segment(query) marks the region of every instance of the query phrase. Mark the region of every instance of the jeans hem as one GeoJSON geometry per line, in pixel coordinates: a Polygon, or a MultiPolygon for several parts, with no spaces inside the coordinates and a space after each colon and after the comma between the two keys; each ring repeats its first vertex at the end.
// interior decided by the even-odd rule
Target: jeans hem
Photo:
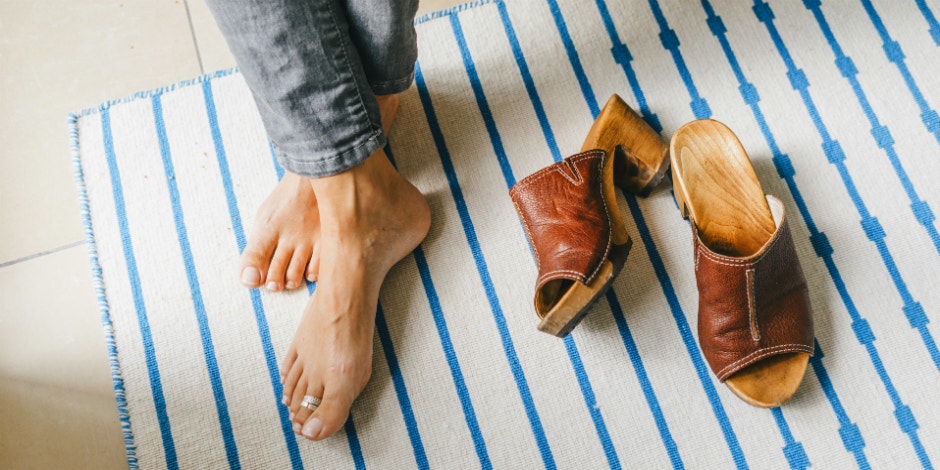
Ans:
{"type": "Polygon", "coordinates": [[[389,95],[403,92],[410,87],[414,79],[415,73],[413,69],[407,76],[397,79],[388,81],[376,82],[369,82],[369,83],[374,95],[389,95]]]}
{"type": "Polygon", "coordinates": [[[360,164],[386,145],[387,139],[383,131],[378,131],[365,141],[352,148],[331,156],[314,159],[299,159],[293,158],[280,152],[276,152],[280,164],[285,170],[307,178],[316,178],[330,176],[346,171],[360,164]]]}

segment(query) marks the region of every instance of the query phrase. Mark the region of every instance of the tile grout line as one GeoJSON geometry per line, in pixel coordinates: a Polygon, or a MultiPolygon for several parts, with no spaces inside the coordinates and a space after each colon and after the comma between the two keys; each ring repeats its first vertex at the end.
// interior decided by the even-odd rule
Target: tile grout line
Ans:
{"type": "Polygon", "coordinates": [[[195,31],[190,10],[188,4],[188,0],[184,0],[184,5],[186,12],[189,25],[194,44],[195,51],[197,56],[197,60],[199,64],[200,70],[200,74],[205,74],[205,72],[195,31]]]}
{"type": "Polygon", "coordinates": [[[0,263],[0,268],[4,268],[10,266],[55,253],[69,249],[84,244],[85,240],[80,240],[75,242],[57,247],[52,249],[36,253],[17,259],[0,263]]]}

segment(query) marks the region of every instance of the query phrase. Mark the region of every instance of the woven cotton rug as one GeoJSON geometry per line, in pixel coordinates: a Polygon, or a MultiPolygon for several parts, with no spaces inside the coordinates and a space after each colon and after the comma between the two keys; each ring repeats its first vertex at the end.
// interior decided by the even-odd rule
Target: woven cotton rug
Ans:
{"type": "Polygon", "coordinates": [[[852,468],[929,468],[940,462],[940,289],[940,242],[935,215],[940,208],[940,28],[935,17],[940,5],[925,0],[763,1],[639,1],[510,0],[483,2],[418,20],[420,58],[415,85],[405,93],[389,147],[400,171],[427,195],[433,211],[432,231],[421,246],[392,270],[382,290],[375,342],[374,374],[342,432],[319,444],[294,437],[287,419],[276,372],[312,287],[290,294],[240,288],[234,270],[255,210],[281,176],[246,85],[236,71],[223,72],[86,110],[71,118],[76,175],[130,467],[134,468],[603,468],[852,468]],[[765,190],[784,200],[815,308],[817,351],[796,398],[778,410],[753,409],[736,398],[708,372],[695,338],[697,300],[688,223],[680,218],[668,186],[643,199],[620,200],[635,245],[613,290],[564,341],[536,331],[532,300],[536,267],[507,192],[515,181],[579,149],[586,131],[611,92],[623,96],[666,136],[694,117],[713,117],[730,125],[748,148],[765,190]]]}

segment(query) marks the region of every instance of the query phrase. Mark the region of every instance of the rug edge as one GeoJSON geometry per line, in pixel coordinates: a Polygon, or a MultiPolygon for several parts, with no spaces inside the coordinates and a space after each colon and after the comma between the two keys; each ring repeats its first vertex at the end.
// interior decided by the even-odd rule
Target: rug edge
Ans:
{"type": "MultiPolygon", "coordinates": [[[[110,314],[110,310],[104,285],[91,218],[90,207],[81,159],[79,139],[78,119],[91,113],[83,114],[71,113],[67,120],[73,169],[73,177],[77,190],[85,244],[87,250],[94,288],[107,349],[116,404],[122,431],[128,468],[134,470],[139,468],[136,453],[136,446],[131,426],[120,363],[110,314]]],[[[107,103],[108,107],[118,101],[107,103]]],[[[98,107],[95,111],[106,108],[98,107]]]]}
{"type": "Polygon", "coordinates": [[[415,19],[413,24],[418,25],[437,19],[447,17],[461,12],[470,9],[488,4],[501,2],[504,0],[474,0],[466,3],[460,4],[450,8],[435,11],[427,13],[415,19]]]}
{"type": "Polygon", "coordinates": [[[200,84],[207,81],[235,74],[239,72],[238,66],[219,70],[213,72],[204,74],[161,87],[139,91],[124,97],[106,101],[96,106],[86,108],[67,114],[70,127],[73,120],[92,115],[97,114],[114,106],[131,102],[140,99],[149,99],[177,89],[200,84]]]}

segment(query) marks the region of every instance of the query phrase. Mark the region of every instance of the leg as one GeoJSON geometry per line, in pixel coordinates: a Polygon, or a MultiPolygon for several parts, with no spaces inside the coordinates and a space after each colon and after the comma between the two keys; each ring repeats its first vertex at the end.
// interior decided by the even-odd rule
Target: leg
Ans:
{"type": "Polygon", "coordinates": [[[385,144],[379,109],[361,65],[357,51],[350,37],[342,6],[333,0],[298,1],[294,0],[241,0],[237,2],[210,0],[209,4],[250,88],[281,165],[289,172],[259,210],[238,270],[243,284],[252,288],[264,285],[271,290],[301,287],[305,272],[309,280],[317,280],[319,216],[315,195],[297,176],[314,177],[336,173],[363,161],[385,144]]]}
{"type": "MultiPolygon", "coordinates": [[[[389,126],[397,109],[397,94],[410,85],[411,73],[380,88],[387,96],[374,97],[347,27],[345,10],[325,0],[290,4],[268,0],[244,0],[252,4],[228,10],[222,2],[211,6],[254,94],[267,129],[278,150],[279,161],[309,187],[310,195],[301,183],[291,192],[293,199],[273,196],[270,205],[285,217],[260,217],[262,228],[281,227],[293,220],[291,213],[299,210],[309,216],[313,206],[318,220],[319,285],[308,304],[281,369],[286,404],[290,407],[295,431],[315,441],[336,433],[346,420],[352,403],[370,378],[375,314],[380,287],[389,269],[418,245],[430,226],[430,209],[420,192],[393,169],[383,150],[385,135],[381,128],[389,126]],[[304,394],[322,397],[322,403],[313,413],[299,407],[304,394]]],[[[272,256],[276,259],[284,236],[278,236],[272,256]]],[[[397,44],[374,45],[397,51],[397,44]]],[[[264,232],[281,234],[284,228],[264,232]]],[[[269,266],[268,281],[273,277],[269,266]]]]}

